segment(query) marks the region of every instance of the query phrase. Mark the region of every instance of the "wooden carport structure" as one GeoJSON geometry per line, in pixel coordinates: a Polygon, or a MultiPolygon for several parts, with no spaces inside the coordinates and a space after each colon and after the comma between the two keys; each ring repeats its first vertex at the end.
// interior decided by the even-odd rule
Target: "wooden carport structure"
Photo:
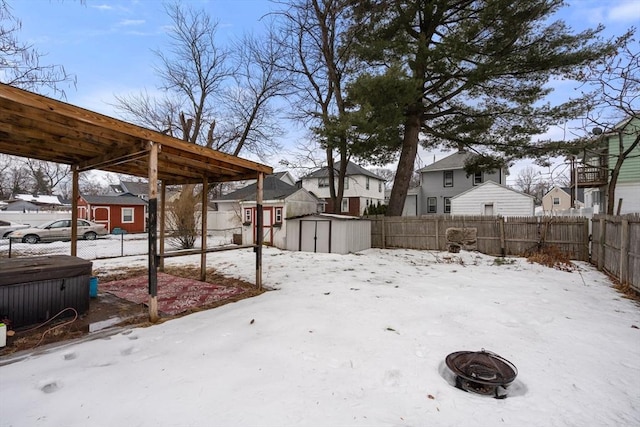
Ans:
{"type": "MultiPolygon", "coordinates": [[[[157,270],[164,256],[164,219],[160,224],[160,252],[157,247],[158,235],[158,183],[161,184],[161,218],[165,218],[164,190],[168,185],[203,184],[202,209],[202,249],[190,253],[201,253],[201,280],[204,280],[206,269],[206,225],[207,192],[209,183],[254,179],[258,180],[258,205],[257,226],[262,229],[262,185],[265,174],[272,174],[271,167],[183,141],[164,134],[43,96],[0,83],[0,153],[70,165],[73,177],[72,196],[73,201],[71,255],[77,256],[77,234],[76,221],[78,214],[77,205],[79,194],[79,173],[93,169],[149,178],[148,236],[149,246],[148,265],[149,287],[149,313],[151,322],[158,320],[157,303],[157,270]]],[[[262,233],[257,233],[258,239],[253,246],[256,254],[256,287],[262,288],[262,233]]]]}

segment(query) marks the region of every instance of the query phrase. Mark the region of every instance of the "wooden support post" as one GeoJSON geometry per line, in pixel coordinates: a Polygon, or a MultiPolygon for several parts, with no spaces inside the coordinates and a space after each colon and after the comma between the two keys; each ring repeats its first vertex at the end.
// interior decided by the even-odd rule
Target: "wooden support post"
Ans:
{"type": "Polygon", "coordinates": [[[149,189],[148,212],[148,272],[149,294],[149,319],[153,324],[159,320],[158,312],[157,289],[157,265],[158,261],[157,250],[157,186],[158,164],[158,154],[159,148],[158,144],[150,141],[149,164],[149,189]]]}
{"type": "Polygon", "coordinates": [[[256,286],[260,291],[262,288],[262,248],[264,232],[263,229],[263,195],[264,173],[258,173],[256,193],[256,245],[255,249],[256,253],[256,286]]]}
{"type": "Polygon", "coordinates": [[[159,262],[159,271],[164,272],[164,257],[162,257],[165,252],[165,238],[166,216],[166,185],[164,181],[161,182],[160,219],[159,244],[159,254],[161,255],[159,262]]]}
{"type": "Polygon", "coordinates": [[[599,247],[598,254],[597,267],[599,271],[602,271],[604,267],[605,254],[606,248],[605,242],[606,240],[606,227],[607,223],[606,222],[605,217],[601,217],[599,221],[599,235],[598,239],[599,239],[598,243],[599,247]]]}
{"type": "Polygon", "coordinates": [[[622,219],[621,230],[620,243],[621,241],[620,250],[620,267],[619,278],[621,285],[625,285],[629,282],[628,277],[629,279],[629,242],[630,238],[629,233],[629,221],[626,219],[622,219]]]}
{"type": "Polygon", "coordinates": [[[201,246],[202,250],[201,255],[201,266],[200,281],[206,281],[207,257],[207,216],[208,208],[207,204],[208,198],[208,182],[207,177],[204,177],[202,187],[202,198],[201,202],[202,206],[201,211],[201,246]]]}
{"type": "Polygon", "coordinates": [[[71,247],[70,256],[77,256],[77,244],[78,232],[77,228],[78,210],[79,188],[79,169],[77,165],[73,165],[72,170],[72,211],[71,218],[72,222],[71,227],[71,247]]]}

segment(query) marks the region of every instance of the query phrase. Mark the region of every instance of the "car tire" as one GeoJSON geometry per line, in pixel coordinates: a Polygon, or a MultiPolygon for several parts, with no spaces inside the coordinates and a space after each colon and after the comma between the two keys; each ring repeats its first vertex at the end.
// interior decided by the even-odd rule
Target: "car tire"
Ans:
{"type": "Polygon", "coordinates": [[[96,240],[97,236],[97,234],[93,232],[88,232],[84,234],[85,241],[86,240],[96,240]]]}
{"type": "Polygon", "coordinates": [[[30,234],[31,235],[24,236],[22,240],[25,243],[33,244],[38,243],[39,239],[39,236],[30,234]]]}

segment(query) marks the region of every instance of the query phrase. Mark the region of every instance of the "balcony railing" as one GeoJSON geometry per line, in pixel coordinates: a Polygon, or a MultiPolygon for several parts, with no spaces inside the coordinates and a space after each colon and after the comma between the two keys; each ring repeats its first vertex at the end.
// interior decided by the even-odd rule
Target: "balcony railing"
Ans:
{"type": "Polygon", "coordinates": [[[607,168],[603,167],[583,166],[585,167],[578,167],[576,171],[577,173],[577,181],[578,187],[595,187],[599,186],[606,185],[608,181],[608,172],[607,168]]]}

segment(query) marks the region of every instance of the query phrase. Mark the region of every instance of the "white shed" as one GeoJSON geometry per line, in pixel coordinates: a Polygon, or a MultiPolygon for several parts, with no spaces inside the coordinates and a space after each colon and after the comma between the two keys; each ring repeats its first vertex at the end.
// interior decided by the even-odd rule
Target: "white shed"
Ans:
{"type": "Polygon", "coordinates": [[[371,224],[370,220],[349,216],[329,214],[315,214],[287,220],[287,250],[311,252],[346,254],[371,248],[371,224]]]}
{"type": "Polygon", "coordinates": [[[534,216],[534,197],[529,195],[491,181],[488,181],[451,198],[451,215],[486,215],[493,216],[497,215],[506,216],[534,216]]]}

